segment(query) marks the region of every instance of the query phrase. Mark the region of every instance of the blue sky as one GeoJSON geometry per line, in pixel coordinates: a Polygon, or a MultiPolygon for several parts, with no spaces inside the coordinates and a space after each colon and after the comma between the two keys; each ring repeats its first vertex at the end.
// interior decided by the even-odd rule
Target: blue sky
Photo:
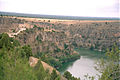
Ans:
{"type": "Polygon", "coordinates": [[[119,17],[119,15],[120,5],[119,7],[120,0],[0,0],[0,11],[13,12],[24,13],[41,14],[58,15],[76,16],[81,16],[98,17],[119,17]]]}

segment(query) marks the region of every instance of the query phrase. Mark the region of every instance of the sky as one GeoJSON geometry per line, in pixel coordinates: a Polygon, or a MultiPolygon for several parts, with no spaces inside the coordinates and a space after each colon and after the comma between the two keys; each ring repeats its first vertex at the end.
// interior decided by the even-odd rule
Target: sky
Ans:
{"type": "Polygon", "coordinates": [[[120,5],[119,7],[120,1],[120,0],[0,0],[0,11],[9,12],[26,13],[35,14],[39,14],[56,15],[72,16],[76,16],[91,17],[120,17],[119,14],[120,16],[119,10],[120,12],[120,5]]]}

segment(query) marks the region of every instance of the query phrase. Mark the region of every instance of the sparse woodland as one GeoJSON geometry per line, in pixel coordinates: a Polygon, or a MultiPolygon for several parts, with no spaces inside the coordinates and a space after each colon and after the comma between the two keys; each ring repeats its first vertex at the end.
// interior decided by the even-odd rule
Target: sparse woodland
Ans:
{"type": "MultiPolygon", "coordinates": [[[[51,21],[44,22],[26,21],[28,20],[13,18],[7,17],[1,16],[3,17],[0,17],[0,65],[0,80],[52,80],[62,80],[61,75],[58,75],[54,69],[50,75],[49,71],[45,71],[40,61],[37,64],[34,68],[30,68],[28,61],[29,61],[29,57],[32,56],[36,57],[54,67],[57,69],[67,62],[76,60],[80,58],[80,55],[73,49],[76,48],[87,48],[93,50],[97,50],[105,52],[107,52],[108,59],[107,59],[109,63],[108,64],[104,61],[101,60],[98,65],[101,66],[96,68],[97,69],[101,71],[102,75],[99,79],[100,80],[119,80],[120,78],[118,75],[119,73],[119,55],[120,51],[118,47],[116,46],[120,46],[119,43],[120,33],[119,22],[89,22],[83,23],[79,22],[74,24],[51,23],[51,21]],[[27,29],[23,31],[22,31],[17,35],[14,36],[14,38],[10,38],[8,34],[15,33],[19,31],[21,27],[23,27],[27,29]],[[113,44],[115,43],[116,45],[113,44]],[[109,50],[106,49],[108,48],[109,50]],[[108,65],[106,66],[103,65],[108,65]],[[114,74],[115,71],[115,76],[114,74]]],[[[81,80],[72,76],[70,72],[65,72],[63,76],[68,80],[81,80]]],[[[91,80],[94,80],[94,78],[91,78],[91,80]]]]}

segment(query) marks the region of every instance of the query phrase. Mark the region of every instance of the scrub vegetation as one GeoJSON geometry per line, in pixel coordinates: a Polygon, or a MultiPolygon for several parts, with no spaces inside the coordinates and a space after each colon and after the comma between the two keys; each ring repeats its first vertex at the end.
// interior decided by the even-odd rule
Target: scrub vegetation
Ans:
{"type": "MultiPolygon", "coordinates": [[[[99,65],[95,68],[103,74],[99,77],[99,80],[119,80],[120,78],[119,73],[120,75],[119,68],[119,55],[120,51],[118,47],[116,47],[120,45],[119,43],[120,33],[119,27],[119,23],[116,19],[116,21],[91,21],[73,20],[63,21],[51,20],[46,22],[44,19],[38,20],[40,19],[15,17],[7,16],[0,16],[0,69],[0,80],[80,80],[80,78],[76,78],[69,73],[68,71],[64,73],[63,77],[55,71],[58,70],[65,63],[69,62],[74,61],[80,58],[80,54],[74,50],[76,49],[74,48],[88,48],[86,49],[101,51],[106,52],[106,60],[101,60],[96,64],[99,65]],[[56,69],[51,72],[53,73],[49,73],[49,70],[45,70],[41,62],[42,60],[56,69]],[[39,59],[38,63],[33,67],[30,66],[29,61],[30,56],[33,56],[39,59]],[[113,44],[116,43],[116,45],[113,44]]],[[[94,77],[92,77],[86,76],[86,80],[94,80],[94,77]]]]}

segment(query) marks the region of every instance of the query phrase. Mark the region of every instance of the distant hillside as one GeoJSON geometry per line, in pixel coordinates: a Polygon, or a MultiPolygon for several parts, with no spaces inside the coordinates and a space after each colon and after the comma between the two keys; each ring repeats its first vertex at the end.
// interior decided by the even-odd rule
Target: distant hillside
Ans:
{"type": "Polygon", "coordinates": [[[79,55],[75,50],[74,52],[74,46],[70,45],[70,43],[67,38],[65,33],[58,30],[58,31],[54,29],[49,29],[47,25],[50,23],[45,23],[41,22],[41,23],[37,25],[36,22],[28,21],[23,20],[11,17],[0,17],[0,25],[1,23],[0,28],[1,28],[0,33],[1,33],[5,32],[9,34],[10,37],[14,37],[19,40],[22,45],[23,45],[27,44],[31,46],[33,54],[37,57],[39,58],[40,56],[42,59],[42,60],[48,63],[52,66],[53,66],[58,69],[58,68],[62,66],[62,64],[69,61],[70,60],[75,60],[81,57],[79,55]],[[46,25],[43,27],[39,27],[44,25],[42,25],[42,24],[46,25]]]}
{"type": "Polygon", "coordinates": [[[29,44],[32,46],[33,50],[35,53],[39,51],[41,52],[45,52],[45,53],[49,52],[53,53],[57,53],[57,54],[51,54],[54,56],[58,56],[60,55],[56,55],[59,53],[60,54],[65,53],[61,50],[63,50],[65,45],[71,45],[65,50],[66,54],[70,52],[71,55],[73,52],[73,48],[76,47],[81,47],[88,48],[93,50],[93,49],[101,51],[103,51],[107,48],[111,48],[111,46],[115,43],[117,43],[119,46],[120,31],[119,24],[119,20],[100,20],[102,21],[87,20],[81,21],[83,20],[57,20],[36,18],[31,18],[17,17],[13,17],[7,16],[9,17],[0,17],[0,33],[5,32],[9,32],[9,34],[16,34],[22,29],[26,30],[18,36],[15,37],[18,38],[22,44],[29,44]]]}
{"type": "Polygon", "coordinates": [[[25,17],[29,17],[40,18],[53,19],[57,19],[70,20],[119,20],[120,18],[116,18],[110,17],[112,18],[102,17],[86,17],[72,16],[68,16],[54,15],[50,15],[36,14],[30,14],[20,13],[6,12],[0,12],[0,15],[4,15],[13,16],[18,16],[22,17],[20,16],[25,17]]]}
{"type": "Polygon", "coordinates": [[[78,59],[81,56],[73,49],[76,48],[87,48],[93,50],[105,51],[107,47],[108,48],[112,48],[112,47],[115,42],[119,46],[120,31],[119,24],[119,20],[69,20],[47,19],[35,18],[19,17],[5,16],[1,16],[0,19],[0,33],[1,33],[5,32],[9,34],[9,36],[14,37],[18,40],[20,41],[21,45],[30,45],[32,49],[33,55],[38,58],[41,58],[41,60],[56,68],[57,69],[59,69],[64,63],[78,59]]]}
{"type": "MultiPolygon", "coordinates": [[[[51,19],[31,18],[25,17],[5,16],[1,15],[0,18],[0,33],[8,33],[8,35],[6,34],[1,34],[0,37],[0,58],[1,58],[0,62],[0,69],[4,74],[4,70],[7,71],[6,76],[8,75],[8,77],[3,77],[9,79],[9,75],[10,76],[16,77],[15,75],[19,72],[16,72],[20,70],[22,72],[18,74],[22,75],[20,77],[24,75],[28,76],[30,79],[29,75],[34,76],[33,72],[35,71],[35,77],[39,78],[39,74],[43,75],[43,78],[42,78],[38,80],[42,80],[46,77],[47,78],[51,78],[55,75],[50,75],[48,74],[48,70],[43,69],[46,64],[48,68],[49,68],[53,67],[57,69],[59,69],[65,63],[70,62],[76,60],[80,58],[80,56],[75,50],[75,48],[87,48],[93,50],[105,51],[108,47],[110,50],[115,42],[118,46],[120,46],[119,42],[120,34],[119,20],[69,20],[51,19]],[[39,62],[36,66],[33,71],[29,66],[30,65],[25,65],[28,62],[28,57],[33,56],[40,59],[46,63],[47,63],[42,66],[39,66],[43,63],[39,62]],[[24,65],[28,68],[31,72],[26,71],[26,70],[27,69],[22,66],[24,65]],[[2,69],[4,65],[1,66],[3,63],[7,66],[3,69],[5,70],[2,69]],[[14,66],[14,64],[18,64],[19,65],[23,67],[21,67],[17,66],[19,67],[14,66]],[[8,59],[10,62],[4,62],[8,59]],[[2,55],[2,57],[7,56],[5,59],[1,57],[2,55]],[[20,68],[23,68],[23,72],[20,68]],[[48,67],[48,65],[47,64],[49,64],[50,66],[48,67]],[[16,59],[17,61],[18,63],[16,63],[16,59]],[[21,63],[21,59],[23,63],[21,63]],[[13,64],[12,65],[12,66],[9,65],[13,64]],[[40,71],[43,70],[42,72],[40,71]],[[27,58],[27,62],[26,61],[27,58]]],[[[7,79],[2,79],[2,75],[0,73],[0,79],[5,80],[7,79]]],[[[54,71],[53,69],[53,73],[57,73],[54,71]]],[[[18,79],[14,79],[17,80],[22,79],[20,78],[18,79]]],[[[29,79],[23,79],[26,80],[31,80],[29,79]]],[[[11,79],[12,80],[15,78],[11,79]]],[[[53,80],[55,79],[50,79],[53,80]]]]}

